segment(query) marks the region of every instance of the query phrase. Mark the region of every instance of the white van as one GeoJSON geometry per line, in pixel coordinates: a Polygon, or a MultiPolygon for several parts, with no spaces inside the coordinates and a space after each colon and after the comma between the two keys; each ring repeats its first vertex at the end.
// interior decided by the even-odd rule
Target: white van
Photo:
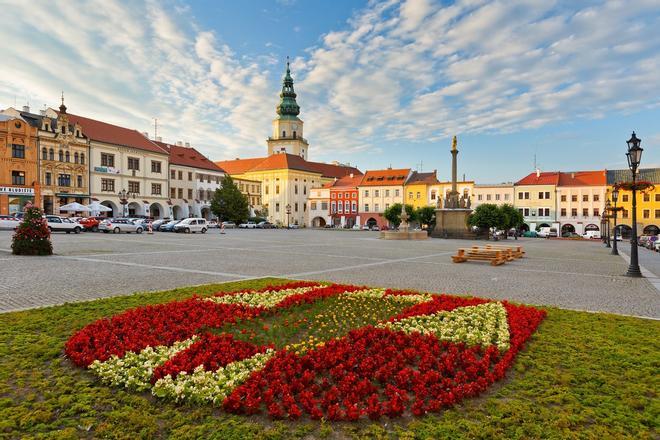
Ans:
{"type": "Polygon", "coordinates": [[[589,239],[599,239],[601,238],[601,234],[600,231],[592,230],[588,231],[586,231],[583,235],[584,238],[589,239]]]}
{"type": "Polygon", "coordinates": [[[191,233],[200,232],[203,234],[207,232],[208,228],[208,224],[205,218],[188,218],[183,220],[174,226],[174,231],[178,233],[179,232],[191,233]]]}

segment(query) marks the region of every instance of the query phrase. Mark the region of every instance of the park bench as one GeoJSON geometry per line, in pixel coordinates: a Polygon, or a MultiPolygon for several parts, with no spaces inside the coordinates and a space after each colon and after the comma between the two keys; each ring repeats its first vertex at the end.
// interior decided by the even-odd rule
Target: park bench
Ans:
{"type": "Polygon", "coordinates": [[[521,246],[515,245],[504,245],[486,244],[484,247],[487,249],[498,249],[507,250],[511,251],[513,257],[517,259],[519,258],[523,258],[525,252],[521,246]]]}
{"type": "Polygon", "coordinates": [[[508,260],[507,255],[505,251],[496,249],[468,248],[459,248],[457,255],[451,256],[454,263],[461,263],[469,260],[480,261],[489,261],[491,265],[495,266],[503,264],[508,260]]]}
{"type": "Polygon", "coordinates": [[[496,248],[482,247],[475,245],[471,247],[471,251],[475,252],[478,251],[501,251],[502,253],[502,257],[507,261],[511,261],[515,260],[515,257],[511,248],[496,248]]]}

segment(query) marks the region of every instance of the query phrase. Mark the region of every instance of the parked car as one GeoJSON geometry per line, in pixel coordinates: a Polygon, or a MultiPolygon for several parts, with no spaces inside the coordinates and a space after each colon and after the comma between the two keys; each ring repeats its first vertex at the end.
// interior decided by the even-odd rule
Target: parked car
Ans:
{"type": "Polygon", "coordinates": [[[562,234],[563,239],[564,238],[579,239],[580,239],[584,238],[580,235],[574,232],[566,232],[562,234]]]}
{"type": "Polygon", "coordinates": [[[272,223],[265,221],[261,221],[263,222],[258,223],[256,227],[260,229],[270,229],[274,228],[274,225],[272,223]]]}
{"type": "Polygon", "coordinates": [[[289,229],[298,229],[301,227],[297,224],[290,224],[289,227],[289,229]]]}
{"type": "Polygon", "coordinates": [[[20,221],[18,218],[12,216],[4,215],[0,215],[0,229],[8,229],[12,230],[14,229],[19,225],[20,221]]]}
{"type": "Polygon", "coordinates": [[[654,248],[653,250],[657,252],[660,252],[660,240],[656,240],[654,244],[654,248]]]}
{"type": "Polygon", "coordinates": [[[174,232],[178,232],[193,233],[200,232],[203,234],[207,232],[208,228],[208,224],[204,218],[186,218],[174,226],[174,232]]]}
{"type": "Polygon", "coordinates": [[[90,216],[92,217],[84,217],[77,222],[82,226],[85,231],[97,232],[99,228],[98,228],[101,222],[107,218],[103,217],[96,217],[90,216]]]}
{"type": "Polygon", "coordinates": [[[523,233],[523,237],[527,237],[536,238],[538,237],[538,235],[536,231],[526,231],[523,233]]]}
{"type": "Polygon", "coordinates": [[[119,233],[123,232],[128,233],[134,232],[140,235],[144,230],[144,226],[140,224],[136,224],[127,218],[118,218],[114,219],[107,219],[102,222],[99,226],[99,230],[105,233],[119,233]]]}
{"type": "Polygon", "coordinates": [[[229,221],[226,221],[222,222],[222,227],[223,225],[225,229],[231,229],[236,228],[236,224],[233,222],[229,221]]]}
{"type": "Polygon", "coordinates": [[[239,228],[242,228],[253,229],[257,227],[257,225],[256,223],[252,221],[248,221],[247,223],[243,223],[239,224],[239,228]]]}
{"type": "Polygon", "coordinates": [[[583,234],[583,238],[590,239],[600,239],[601,237],[600,231],[587,231],[583,234]]]}
{"type": "Polygon", "coordinates": [[[209,229],[214,228],[219,228],[219,225],[217,221],[215,220],[209,220],[211,221],[207,221],[208,227],[209,229]]]}
{"type": "Polygon", "coordinates": [[[645,246],[648,249],[654,250],[655,248],[655,244],[658,240],[658,236],[654,235],[653,235],[649,237],[645,246]]]}
{"type": "Polygon", "coordinates": [[[159,219],[152,222],[152,228],[154,231],[158,231],[161,225],[165,224],[170,221],[169,220],[163,219],[159,219]]]}
{"type": "Polygon", "coordinates": [[[638,246],[640,246],[644,247],[648,241],[650,237],[649,235],[642,235],[638,237],[637,242],[638,246]]]}
{"type": "Polygon", "coordinates": [[[366,224],[362,226],[362,230],[370,231],[369,230],[371,229],[369,225],[367,224],[366,224]]]}
{"type": "Polygon", "coordinates": [[[182,220],[171,220],[163,224],[161,224],[158,230],[161,232],[173,232],[174,228],[174,226],[180,222],[182,220]]]}
{"type": "Polygon", "coordinates": [[[83,226],[70,220],[66,218],[54,215],[47,215],[46,219],[48,227],[51,232],[60,231],[66,232],[68,234],[72,232],[79,234],[83,230],[83,226]]]}
{"type": "Polygon", "coordinates": [[[375,226],[371,227],[371,231],[380,231],[380,227],[377,225],[373,225],[375,226]]]}

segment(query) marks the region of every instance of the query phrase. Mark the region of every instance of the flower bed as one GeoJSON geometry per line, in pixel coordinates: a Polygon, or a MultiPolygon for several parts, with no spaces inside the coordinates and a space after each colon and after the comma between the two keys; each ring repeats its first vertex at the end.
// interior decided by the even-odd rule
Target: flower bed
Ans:
{"type": "Polygon", "coordinates": [[[274,418],[296,419],[305,416],[315,419],[354,420],[436,412],[467,397],[475,396],[503,377],[519,352],[545,316],[545,312],[534,308],[476,298],[465,298],[397,290],[299,282],[259,290],[218,295],[132,309],[111,318],[96,321],[73,335],[65,347],[67,356],[77,365],[87,367],[106,383],[138,391],[149,390],[157,397],[194,404],[205,403],[221,406],[228,412],[247,414],[265,413],[274,418]],[[309,329],[308,324],[319,325],[321,329],[309,329]]]}

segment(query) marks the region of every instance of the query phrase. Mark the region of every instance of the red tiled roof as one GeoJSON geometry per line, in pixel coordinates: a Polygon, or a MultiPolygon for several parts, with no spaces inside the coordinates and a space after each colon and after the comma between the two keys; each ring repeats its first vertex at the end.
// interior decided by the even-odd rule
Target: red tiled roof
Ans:
{"type": "Polygon", "coordinates": [[[439,182],[436,176],[436,171],[424,173],[414,171],[410,177],[407,182],[407,184],[419,183],[420,184],[438,184],[439,182]]]}
{"type": "Polygon", "coordinates": [[[335,177],[340,178],[351,173],[360,174],[359,170],[353,167],[344,166],[307,161],[299,156],[288,154],[274,154],[264,158],[240,159],[214,162],[230,174],[241,174],[251,171],[262,171],[282,169],[292,169],[316,173],[320,174],[324,177],[335,177]]]}
{"type": "Polygon", "coordinates": [[[559,178],[559,186],[605,186],[607,183],[606,170],[600,170],[598,171],[588,171],[566,172],[561,172],[559,178]]]}
{"type": "Polygon", "coordinates": [[[528,175],[522,179],[515,183],[515,185],[557,185],[559,181],[559,172],[542,172],[538,174],[534,172],[528,175]]]}
{"type": "Polygon", "coordinates": [[[332,188],[354,188],[358,186],[361,182],[364,176],[362,174],[356,175],[354,174],[352,178],[350,175],[341,178],[331,183],[332,188]]]}
{"type": "Polygon", "coordinates": [[[141,133],[136,130],[122,127],[80,116],[71,114],[68,114],[69,122],[81,124],[85,135],[92,140],[144,150],[158,153],[167,154],[167,151],[163,149],[147,138],[141,133]]]}
{"type": "Polygon", "coordinates": [[[393,186],[404,185],[407,178],[410,173],[410,169],[387,169],[383,170],[371,170],[366,172],[359,186],[393,186]]]}
{"type": "Polygon", "coordinates": [[[169,160],[170,164],[185,166],[219,172],[223,172],[224,170],[208,159],[198,151],[191,147],[184,147],[157,141],[153,141],[161,148],[169,152],[170,156],[169,160]]]}

